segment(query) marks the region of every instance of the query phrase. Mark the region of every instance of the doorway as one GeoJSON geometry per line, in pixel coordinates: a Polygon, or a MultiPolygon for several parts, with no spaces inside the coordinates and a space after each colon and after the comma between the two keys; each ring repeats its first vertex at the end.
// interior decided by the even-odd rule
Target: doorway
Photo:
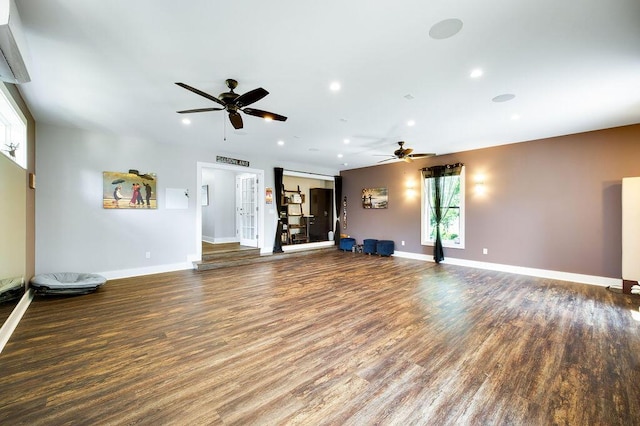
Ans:
{"type": "Polygon", "coordinates": [[[244,246],[262,249],[264,245],[264,195],[264,170],[224,164],[197,162],[197,184],[201,191],[197,191],[196,227],[197,255],[198,260],[202,260],[202,245],[208,243],[238,243],[244,246]]]}

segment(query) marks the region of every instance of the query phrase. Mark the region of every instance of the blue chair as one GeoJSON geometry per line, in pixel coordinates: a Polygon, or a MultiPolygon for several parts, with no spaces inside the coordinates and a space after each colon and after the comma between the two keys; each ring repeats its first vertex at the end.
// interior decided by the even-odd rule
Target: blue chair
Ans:
{"type": "Polygon", "coordinates": [[[381,240],[377,242],[376,247],[376,252],[381,256],[391,256],[394,252],[394,242],[390,240],[381,240]]]}
{"type": "Polygon", "coordinates": [[[363,242],[363,253],[368,254],[375,254],[376,252],[376,248],[378,240],[376,239],[364,239],[363,242]]]}
{"type": "Polygon", "coordinates": [[[339,246],[339,250],[348,251],[352,251],[353,246],[355,245],[356,241],[354,238],[352,238],[346,237],[348,238],[341,238],[340,241],[339,246]]]}

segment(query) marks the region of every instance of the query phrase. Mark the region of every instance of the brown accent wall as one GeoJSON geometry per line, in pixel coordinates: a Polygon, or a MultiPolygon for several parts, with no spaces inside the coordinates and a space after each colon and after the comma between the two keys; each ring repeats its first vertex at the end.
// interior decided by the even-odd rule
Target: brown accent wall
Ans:
{"type": "Polygon", "coordinates": [[[340,230],[361,241],[365,238],[390,239],[396,242],[396,250],[431,255],[433,247],[420,244],[420,169],[427,166],[460,162],[466,165],[466,243],[464,249],[445,248],[445,257],[615,278],[621,278],[621,181],[623,177],[640,176],[640,125],[628,126],[439,156],[410,163],[401,162],[372,167],[343,171],[343,194],[348,197],[347,229],[340,230]],[[361,189],[369,187],[389,187],[389,208],[380,210],[364,210],[360,200],[361,189]],[[486,192],[482,197],[474,193],[474,176],[483,173],[486,192]],[[407,183],[411,180],[416,191],[416,197],[408,197],[407,183]],[[483,247],[488,249],[488,255],[481,254],[483,247]]]}

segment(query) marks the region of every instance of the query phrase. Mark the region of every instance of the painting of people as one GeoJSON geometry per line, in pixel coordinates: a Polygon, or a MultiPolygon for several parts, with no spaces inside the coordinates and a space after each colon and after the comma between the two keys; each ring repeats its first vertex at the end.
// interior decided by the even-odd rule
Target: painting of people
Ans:
{"type": "Polygon", "coordinates": [[[368,209],[382,209],[387,208],[388,202],[388,193],[387,188],[366,188],[362,190],[362,196],[363,208],[368,209]]]}
{"type": "Polygon", "coordinates": [[[103,208],[110,209],[157,209],[157,204],[156,173],[150,173],[141,174],[137,173],[103,172],[103,208]]]}

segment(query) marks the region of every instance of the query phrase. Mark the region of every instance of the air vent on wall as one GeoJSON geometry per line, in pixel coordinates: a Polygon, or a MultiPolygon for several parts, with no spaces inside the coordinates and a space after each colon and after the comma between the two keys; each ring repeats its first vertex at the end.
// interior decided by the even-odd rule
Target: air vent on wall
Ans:
{"type": "Polygon", "coordinates": [[[17,8],[14,0],[0,0],[0,80],[12,83],[25,83],[31,80],[25,63],[26,45],[22,31],[21,23],[17,8]]]}

